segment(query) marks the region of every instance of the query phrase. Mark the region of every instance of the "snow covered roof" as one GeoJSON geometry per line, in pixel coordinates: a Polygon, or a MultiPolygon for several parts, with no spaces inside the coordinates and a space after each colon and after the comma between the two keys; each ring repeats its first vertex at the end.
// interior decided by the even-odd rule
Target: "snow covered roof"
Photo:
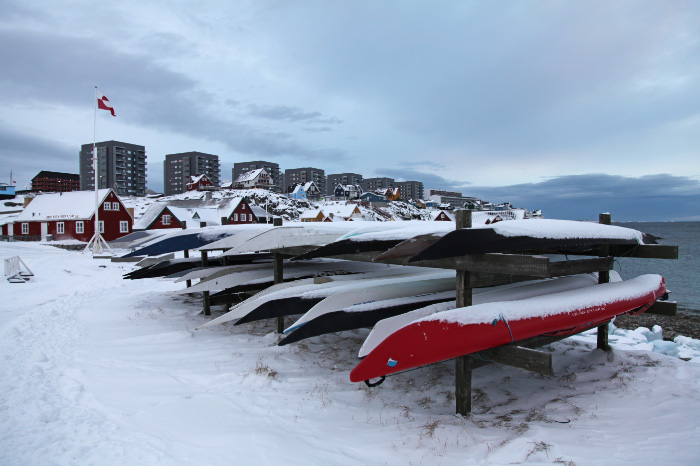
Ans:
{"type": "MultiPolygon", "coordinates": [[[[268,213],[264,208],[257,206],[251,205],[250,208],[253,214],[259,219],[263,219],[267,217],[268,217],[268,213]]],[[[274,218],[274,215],[270,214],[269,215],[270,219],[274,218]]]]}
{"type": "Polygon", "coordinates": [[[4,214],[0,213],[0,225],[4,225],[5,224],[14,222],[18,214],[16,213],[10,213],[4,214]]]}
{"type": "Polygon", "coordinates": [[[441,210],[430,211],[430,218],[431,220],[435,220],[440,216],[443,214],[449,219],[454,221],[454,217],[449,213],[445,211],[441,210]]]}
{"type": "Polygon", "coordinates": [[[324,206],[323,210],[327,217],[331,213],[335,216],[340,216],[344,218],[347,218],[355,214],[358,209],[357,205],[353,204],[347,205],[336,205],[324,206]]]}
{"type": "Polygon", "coordinates": [[[133,230],[143,230],[148,228],[156,219],[167,206],[167,204],[163,202],[156,202],[150,206],[146,212],[135,222],[133,226],[133,230]]]}
{"type": "Polygon", "coordinates": [[[300,219],[312,219],[317,217],[319,213],[323,214],[324,218],[325,217],[327,216],[322,211],[315,209],[311,209],[309,210],[303,211],[300,215],[300,219]]]}
{"type": "Polygon", "coordinates": [[[191,176],[190,184],[193,184],[198,182],[202,180],[202,179],[207,176],[204,174],[200,174],[202,175],[191,176]]]}
{"type": "Polygon", "coordinates": [[[142,215],[134,225],[134,230],[143,229],[147,229],[158,217],[166,207],[179,222],[186,221],[188,229],[199,227],[200,222],[206,222],[206,226],[212,226],[221,225],[221,218],[230,216],[243,200],[242,196],[233,198],[215,199],[209,199],[173,200],[162,202],[156,202],[142,215]]]}
{"type": "Polygon", "coordinates": [[[267,172],[264,168],[260,168],[260,169],[251,170],[243,173],[234,181],[239,182],[251,181],[257,178],[263,172],[267,173],[267,172]]]}
{"type": "MultiPolygon", "coordinates": [[[[53,194],[42,194],[35,197],[27,207],[17,216],[16,221],[40,221],[66,219],[88,220],[93,216],[95,209],[95,195],[94,191],[73,191],[53,194]]],[[[105,201],[108,194],[113,191],[110,189],[102,189],[98,191],[98,205],[105,201]]]]}

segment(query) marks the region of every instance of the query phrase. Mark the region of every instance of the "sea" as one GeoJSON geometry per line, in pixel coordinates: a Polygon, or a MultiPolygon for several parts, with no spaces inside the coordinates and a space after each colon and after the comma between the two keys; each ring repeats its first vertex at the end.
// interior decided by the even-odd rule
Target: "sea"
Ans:
{"type": "Polygon", "coordinates": [[[662,275],[666,281],[667,288],[671,291],[669,299],[677,302],[679,310],[691,312],[700,314],[700,222],[625,222],[613,224],[634,229],[658,237],[658,244],[677,245],[679,249],[678,260],[645,259],[637,258],[615,258],[615,268],[624,280],[643,274],[653,273],[662,275]]]}

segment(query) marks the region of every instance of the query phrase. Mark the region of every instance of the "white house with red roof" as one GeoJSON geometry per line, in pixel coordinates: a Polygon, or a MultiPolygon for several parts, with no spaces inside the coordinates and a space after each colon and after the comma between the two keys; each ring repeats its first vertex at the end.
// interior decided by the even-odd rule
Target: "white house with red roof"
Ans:
{"type": "MultiPolygon", "coordinates": [[[[42,194],[35,197],[14,220],[12,226],[12,236],[29,240],[44,240],[51,234],[54,240],[74,239],[88,242],[94,234],[95,197],[94,191],[73,191],[51,194],[42,194]]],[[[111,189],[103,189],[98,191],[98,206],[100,229],[103,238],[108,241],[116,239],[132,232],[133,218],[116,193],[111,189]]]]}

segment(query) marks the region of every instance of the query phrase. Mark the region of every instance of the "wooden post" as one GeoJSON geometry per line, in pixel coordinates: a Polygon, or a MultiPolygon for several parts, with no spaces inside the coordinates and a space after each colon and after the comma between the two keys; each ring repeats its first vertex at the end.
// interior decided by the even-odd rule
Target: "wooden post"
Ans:
{"type": "MultiPolygon", "coordinates": [[[[203,291],[203,312],[205,316],[211,316],[210,304],[210,300],[209,291],[203,291]]],[[[201,251],[201,263],[202,267],[208,267],[208,258],[207,251],[201,251]]]]}
{"type": "MultiPolygon", "coordinates": [[[[283,258],[281,254],[275,252],[274,257],[274,274],[273,276],[274,280],[274,284],[283,283],[283,258]]],[[[284,317],[280,316],[276,318],[276,332],[281,334],[284,330],[284,317]]]]}
{"type": "MultiPolygon", "coordinates": [[[[473,368],[469,356],[461,356],[456,358],[455,392],[456,408],[456,414],[465,415],[471,413],[471,392],[472,372],[473,368]]],[[[472,305],[472,289],[469,285],[470,279],[470,272],[466,271],[458,270],[456,277],[456,307],[458,308],[472,305]]],[[[456,212],[456,229],[472,228],[472,214],[471,210],[462,210],[456,212]]]]}
{"type": "MultiPolygon", "coordinates": [[[[610,351],[609,340],[608,323],[602,325],[597,328],[597,348],[607,351],[610,351]]],[[[599,271],[599,284],[608,283],[610,279],[609,269],[603,271],[599,271]]],[[[599,224],[611,225],[611,213],[601,213],[599,216],[599,224]]],[[[606,257],[610,254],[609,246],[605,246],[601,253],[601,257],[606,257]]]]}
{"type": "MultiPolygon", "coordinates": [[[[189,250],[187,249],[185,250],[184,251],[184,258],[189,258],[189,250]]],[[[187,287],[191,287],[192,285],[192,281],[190,280],[186,280],[186,285],[187,287]]],[[[184,227],[183,228],[184,230],[184,227]]]]}

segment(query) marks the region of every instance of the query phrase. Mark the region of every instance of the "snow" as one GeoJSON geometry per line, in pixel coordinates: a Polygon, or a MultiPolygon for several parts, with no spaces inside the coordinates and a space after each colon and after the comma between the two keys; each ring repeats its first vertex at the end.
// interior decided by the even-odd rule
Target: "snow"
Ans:
{"type": "MultiPolygon", "coordinates": [[[[73,191],[69,192],[50,194],[42,194],[35,197],[15,219],[16,222],[27,221],[40,221],[60,219],[79,219],[83,220],[90,219],[93,215],[95,211],[95,191],[73,191]]],[[[100,189],[98,192],[99,205],[103,203],[105,198],[112,191],[109,189],[100,189]]]]}
{"type": "Polygon", "coordinates": [[[238,182],[242,182],[251,181],[255,179],[264,171],[266,172],[264,168],[260,168],[262,169],[257,169],[245,172],[240,175],[239,176],[235,181],[238,182]]]}
{"type": "Polygon", "coordinates": [[[636,240],[639,244],[643,244],[643,236],[641,232],[628,228],[589,222],[547,219],[526,219],[522,220],[497,222],[483,227],[493,228],[496,233],[506,236],[529,236],[539,238],[564,239],[588,238],[603,239],[623,239],[636,240]]]}
{"type": "Polygon", "coordinates": [[[470,307],[467,312],[462,308],[443,312],[426,317],[418,321],[425,321],[438,320],[443,322],[458,323],[463,325],[489,323],[503,315],[510,321],[532,318],[543,318],[554,315],[572,312],[578,309],[586,309],[604,305],[608,303],[644,297],[661,286],[663,279],[660,275],[648,274],[624,281],[607,283],[595,286],[565,291],[519,300],[517,308],[513,307],[512,302],[498,302],[482,304],[470,307]]]}
{"type": "Polygon", "coordinates": [[[474,414],[469,417],[454,416],[454,363],[447,362],[390,377],[377,389],[348,382],[349,371],[357,364],[356,352],[367,333],[363,330],[311,338],[299,344],[278,347],[273,321],[239,326],[222,325],[194,332],[194,328],[206,322],[197,299],[169,294],[183,287],[168,280],[124,280],[120,277],[135,266],[92,259],[89,255],[34,243],[0,243],[0,257],[19,255],[36,275],[28,284],[0,283],[0,463],[4,466],[45,465],[270,465],[275,464],[392,465],[535,464],[618,465],[699,464],[697,441],[700,429],[700,341],[678,336],[673,343],[686,361],[654,351],[653,331],[611,331],[612,353],[595,350],[595,330],[544,348],[553,354],[555,376],[548,378],[505,366],[491,365],[473,372],[474,414]]]}

